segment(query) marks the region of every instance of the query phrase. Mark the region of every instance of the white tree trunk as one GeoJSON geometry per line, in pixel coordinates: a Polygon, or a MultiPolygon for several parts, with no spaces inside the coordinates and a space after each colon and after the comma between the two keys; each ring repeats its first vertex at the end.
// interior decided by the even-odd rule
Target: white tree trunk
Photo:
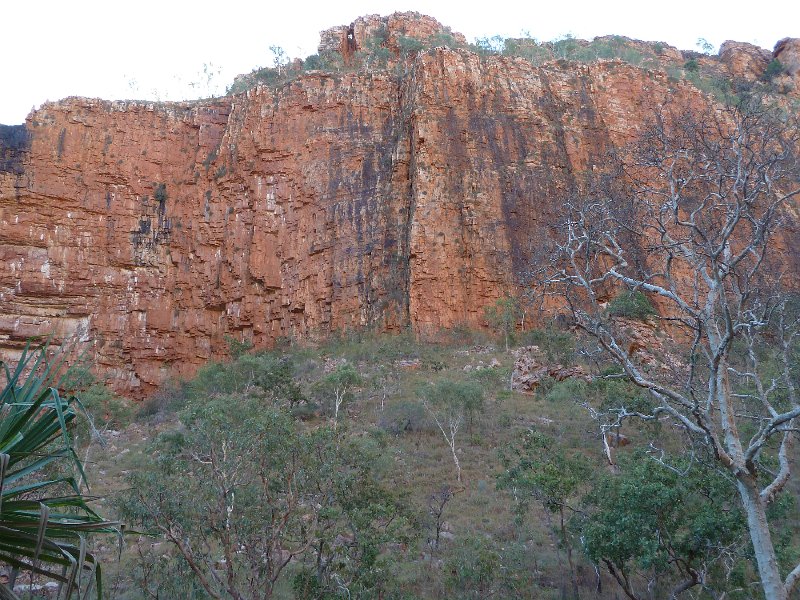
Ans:
{"type": "Polygon", "coordinates": [[[451,416],[448,425],[449,435],[443,426],[437,415],[433,412],[427,404],[425,404],[426,408],[429,410],[447,443],[452,455],[456,469],[458,483],[461,483],[461,468],[456,449],[455,439],[462,421],[461,415],[457,416],[458,417],[451,416]]]}
{"type": "Polygon", "coordinates": [[[766,516],[766,507],[761,500],[758,487],[754,481],[737,479],[737,485],[747,517],[748,527],[766,600],[787,600],[788,596],[783,582],[781,578],[766,516]]]}
{"type": "Polygon", "coordinates": [[[462,483],[461,473],[461,469],[455,446],[455,436],[448,440],[455,465],[457,474],[457,479],[458,483],[462,483]]]}
{"type": "Polygon", "coordinates": [[[337,389],[335,391],[334,421],[334,430],[336,430],[338,426],[338,415],[340,407],[343,401],[344,393],[337,389]]]}

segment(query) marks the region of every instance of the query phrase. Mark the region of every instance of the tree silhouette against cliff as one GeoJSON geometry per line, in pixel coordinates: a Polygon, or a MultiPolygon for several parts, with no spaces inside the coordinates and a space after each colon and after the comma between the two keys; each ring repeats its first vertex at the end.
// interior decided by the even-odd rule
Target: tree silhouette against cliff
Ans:
{"type": "MultiPolygon", "coordinates": [[[[800,580],[800,564],[782,576],[769,527],[767,509],[788,486],[797,456],[792,451],[800,418],[800,397],[797,391],[800,307],[784,285],[776,248],[800,190],[797,121],[753,98],[732,106],[698,111],[696,107],[674,106],[656,114],[636,145],[620,155],[619,170],[578,199],[570,202],[545,278],[547,292],[565,299],[575,327],[589,335],[621,369],[620,375],[649,392],[650,407],[618,405],[606,413],[603,427],[614,428],[631,419],[674,425],[669,429],[694,456],[707,455],[735,484],[745,513],[761,583],[767,600],[787,600],[800,580]],[[659,320],[682,349],[678,356],[657,366],[642,361],[630,342],[627,320],[611,315],[606,304],[621,288],[646,294],[661,308],[659,320]]],[[[704,573],[688,568],[673,595],[704,583],[704,573]]],[[[622,586],[628,598],[638,598],[631,586],[622,586]]]]}

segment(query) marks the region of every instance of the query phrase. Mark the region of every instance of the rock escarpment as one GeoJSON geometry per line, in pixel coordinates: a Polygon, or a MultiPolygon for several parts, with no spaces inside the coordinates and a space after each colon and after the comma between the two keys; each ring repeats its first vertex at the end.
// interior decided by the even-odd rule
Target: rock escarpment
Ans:
{"type": "MultiPolygon", "coordinates": [[[[383,67],[307,72],[277,87],[260,86],[222,99],[187,103],[110,102],[72,98],[40,107],[23,126],[0,128],[0,349],[12,356],[28,337],[52,332],[57,340],[77,339],[118,390],[140,397],[169,376],[189,374],[205,361],[225,354],[227,335],[265,348],[280,338],[314,338],[336,330],[363,327],[394,331],[409,326],[424,336],[457,324],[482,325],[483,307],[516,290],[536,248],[551,234],[564,198],[576,189],[582,174],[598,169],[606,151],[634,139],[655,108],[669,102],[707,103],[712,100],[688,82],[675,80],[665,70],[640,68],[614,59],[583,64],[555,59],[537,66],[520,57],[484,56],[469,49],[438,47],[403,55],[408,40],[443,34],[463,45],[463,39],[427,18],[405,14],[385,18],[369,17],[323,34],[321,51],[356,55],[377,39],[390,56],[383,67]]],[[[717,67],[753,71],[759,54],[735,60],[736,47],[717,67]]]]}

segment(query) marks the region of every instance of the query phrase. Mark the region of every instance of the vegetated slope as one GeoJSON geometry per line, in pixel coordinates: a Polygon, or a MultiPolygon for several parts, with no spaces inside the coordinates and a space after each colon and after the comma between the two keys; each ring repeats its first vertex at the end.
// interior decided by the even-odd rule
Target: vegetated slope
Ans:
{"type": "MultiPolygon", "coordinates": [[[[343,445],[347,440],[365,443],[375,451],[374,478],[401,502],[404,516],[412,523],[409,540],[379,546],[380,562],[372,568],[381,574],[378,586],[389,597],[473,597],[528,598],[555,597],[570,581],[550,516],[534,503],[523,524],[515,521],[513,495],[496,488],[495,476],[501,469],[498,452],[508,450],[530,426],[585,454],[601,474],[604,459],[594,426],[565,385],[547,380],[535,395],[508,390],[514,354],[497,350],[484,335],[462,330],[440,345],[418,344],[409,334],[339,338],[315,348],[285,348],[271,354],[240,355],[236,360],[204,367],[196,379],[169,387],[142,406],[134,423],[105,432],[106,445],[95,444],[84,452],[91,458],[89,476],[95,494],[103,496],[103,509],[112,511],[121,506],[140,508],[132,478],[155,478],[167,496],[179,499],[180,492],[169,492],[170,486],[202,485],[204,489],[217,489],[206,480],[182,483],[179,478],[163,478],[156,469],[165,448],[156,441],[180,444],[187,431],[175,414],[186,416],[185,403],[205,404],[220,400],[243,409],[257,403],[263,413],[278,405],[289,411],[284,395],[263,383],[280,370],[280,383],[295,382],[300,392],[290,412],[301,430],[314,431],[332,425],[332,390],[324,384],[340,368],[350,366],[361,376],[338,414],[338,428],[343,445]],[[466,415],[455,440],[463,471],[462,482],[457,482],[450,451],[424,402],[425,388],[449,383],[473,386],[481,391],[481,398],[466,415]],[[440,508],[438,519],[431,511],[446,490],[453,494],[440,508]],[[562,395],[545,398],[554,385],[562,395]]],[[[116,545],[103,540],[105,586],[113,598],[144,598],[148,589],[170,597],[183,597],[196,581],[161,534],[152,537],[128,535],[120,563],[116,545]]],[[[574,364],[574,338],[562,332],[549,331],[531,334],[550,360],[574,364]]],[[[290,562],[276,587],[274,598],[318,597],[293,591],[295,575],[315,561],[316,546],[290,562]]],[[[320,527],[317,535],[331,543],[325,552],[344,551],[354,541],[346,531],[341,537],[320,527]]],[[[580,562],[582,591],[592,598],[596,580],[589,565],[580,562]]],[[[248,500],[246,491],[239,488],[232,518],[241,526],[248,500]]],[[[150,531],[151,521],[139,522],[126,512],[128,528],[150,531]]],[[[334,572],[350,562],[339,559],[325,565],[334,572]]],[[[191,507],[186,507],[184,529],[192,532],[191,507]]],[[[343,579],[356,596],[356,583],[343,579]]],[[[261,508],[264,515],[280,503],[261,508]]],[[[241,413],[242,423],[255,415],[241,413]]],[[[236,556],[238,570],[245,553],[236,556]]]]}
{"type": "MultiPolygon", "coordinates": [[[[341,336],[317,347],[285,347],[270,353],[240,354],[234,360],[206,365],[192,381],[171,384],[142,406],[134,423],[103,433],[108,443],[84,450],[94,493],[103,496],[103,510],[118,512],[131,530],[155,532],[154,536],[129,535],[120,560],[117,545],[99,539],[110,597],[131,600],[147,597],[189,597],[201,586],[163,527],[170,524],[195,548],[200,573],[221,572],[229,566],[220,546],[227,531],[240,551],[230,553],[233,586],[241,591],[262,576],[267,557],[304,547],[299,536],[312,535],[317,541],[290,559],[270,589],[275,598],[371,597],[398,598],[566,598],[623,598],[612,569],[622,567],[634,587],[664,598],[682,582],[685,568],[703,570],[702,590],[749,592],[757,577],[733,484],[669,434],[664,423],[630,422],[603,437],[600,432],[620,398],[638,407],[648,404],[647,396],[627,379],[586,376],[599,369],[607,374],[608,361],[584,360],[593,344],[570,331],[553,328],[526,332],[517,340],[528,346],[503,352],[482,334],[461,329],[439,344],[418,343],[410,334],[341,336]],[[352,462],[332,473],[284,471],[267,479],[269,491],[253,494],[260,480],[247,476],[269,453],[225,451],[233,430],[236,448],[293,440],[284,427],[271,436],[244,427],[273,411],[284,414],[296,436],[335,431],[336,448],[347,448],[352,462]],[[315,512],[316,491],[305,488],[305,478],[362,472],[370,474],[364,485],[343,488],[349,505],[325,505],[325,516],[315,512]],[[335,408],[337,373],[357,373],[338,412],[335,408]],[[282,510],[290,510],[284,537],[272,545],[258,545],[273,534],[282,510]],[[536,378],[520,376],[531,356],[546,367],[536,378]],[[391,522],[403,523],[402,535],[380,537],[391,522]],[[227,483],[236,482],[235,494],[220,502],[227,483]],[[452,452],[445,437],[457,423],[452,452]],[[221,516],[230,520],[230,529],[215,527],[221,516]],[[310,581],[322,586],[310,589],[299,584],[310,581]],[[536,442],[529,454],[524,447],[528,440],[536,442]],[[286,492],[299,502],[285,504],[286,492]],[[459,482],[454,455],[462,471],[459,482]]],[[[655,321],[624,317],[648,343],[638,357],[660,363],[675,348],[655,321]]],[[[797,551],[797,522],[789,502],[774,514],[782,532],[782,565],[790,564],[797,551]]],[[[227,582],[220,578],[212,587],[223,589],[227,582]]]]}
{"type": "MultiPolygon", "coordinates": [[[[395,331],[409,326],[424,336],[457,324],[482,325],[484,307],[519,288],[535,250],[548,238],[565,199],[579,190],[589,174],[603,169],[606,152],[631,141],[656,108],[672,102],[699,107],[715,101],[707,92],[734,93],[734,77],[756,88],[770,63],[770,54],[748,45],[728,44],[719,57],[683,54],[671,47],[616,38],[537,44],[529,40],[507,40],[504,52],[491,51],[491,43],[467,48],[463,38],[429,18],[409,13],[367,18],[323,33],[319,56],[273,70],[260,70],[237,81],[238,95],[190,103],[108,102],[75,98],[47,104],[30,115],[24,127],[3,129],[0,144],[0,345],[10,355],[30,336],[54,331],[57,340],[78,339],[117,390],[142,398],[173,372],[186,375],[224,351],[227,335],[265,348],[280,338],[318,338],[337,330],[367,327],[395,331]]],[[[771,89],[789,103],[795,67],[775,72],[771,89]]],[[[790,64],[798,50],[791,40],[782,46],[780,58],[790,64]]]]}

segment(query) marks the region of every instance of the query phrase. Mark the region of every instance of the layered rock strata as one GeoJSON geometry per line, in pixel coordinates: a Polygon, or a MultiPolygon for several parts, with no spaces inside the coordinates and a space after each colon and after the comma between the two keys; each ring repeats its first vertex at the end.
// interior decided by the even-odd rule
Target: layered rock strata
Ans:
{"type": "MultiPolygon", "coordinates": [[[[514,294],[537,249],[551,235],[565,199],[577,189],[583,176],[599,168],[607,150],[633,140],[657,107],[669,102],[706,103],[712,100],[686,82],[671,79],[665,71],[641,69],[616,60],[581,64],[558,61],[536,66],[525,60],[439,47],[393,62],[390,69],[307,73],[275,89],[261,86],[242,94],[203,102],[168,104],[70,99],[43,105],[22,126],[0,128],[0,350],[11,358],[30,336],[53,333],[57,342],[75,338],[117,390],[141,398],[170,375],[188,375],[207,360],[225,355],[227,336],[267,348],[279,338],[314,338],[336,330],[365,327],[388,331],[411,327],[422,336],[459,324],[483,325],[483,308],[508,292],[514,294]]],[[[357,51],[377,25],[368,20],[323,34],[323,45],[342,52],[357,51]]],[[[381,20],[388,42],[413,32],[406,17],[381,20]]],[[[759,54],[729,63],[752,70],[759,54]]]]}

